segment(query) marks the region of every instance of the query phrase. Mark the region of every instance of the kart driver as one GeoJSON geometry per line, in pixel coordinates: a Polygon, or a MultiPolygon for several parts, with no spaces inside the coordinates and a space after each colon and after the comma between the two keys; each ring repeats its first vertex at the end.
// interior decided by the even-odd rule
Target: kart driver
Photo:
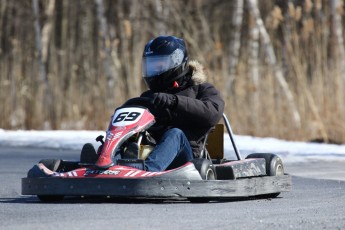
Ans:
{"type": "Polygon", "coordinates": [[[145,166],[147,171],[160,171],[181,166],[194,158],[198,157],[202,149],[202,142],[209,129],[217,124],[222,116],[224,108],[224,102],[220,95],[219,91],[212,85],[206,82],[206,76],[203,70],[203,66],[196,61],[189,61],[187,50],[184,40],[173,36],[160,36],[146,43],[143,54],[142,67],[143,78],[149,88],[149,90],[141,94],[141,97],[149,97],[154,107],[150,110],[155,116],[156,120],[156,124],[148,130],[157,143],[153,150],[145,161],[145,166]]]}

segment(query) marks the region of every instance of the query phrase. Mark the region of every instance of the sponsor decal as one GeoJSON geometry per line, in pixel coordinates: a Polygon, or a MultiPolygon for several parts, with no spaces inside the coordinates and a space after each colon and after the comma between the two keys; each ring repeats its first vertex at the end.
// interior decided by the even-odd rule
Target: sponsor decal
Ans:
{"type": "Polygon", "coordinates": [[[122,171],[116,170],[95,170],[87,169],[84,174],[84,176],[93,175],[117,175],[122,171]]]}
{"type": "Polygon", "coordinates": [[[110,141],[112,141],[116,139],[120,138],[123,132],[124,131],[119,131],[121,132],[115,133],[115,134],[111,132],[107,132],[107,134],[106,139],[110,141]]]}
{"type": "Polygon", "coordinates": [[[120,126],[118,127],[117,127],[113,130],[116,131],[121,131],[126,129],[126,126],[120,126]]]}
{"type": "Polygon", "coordinates": [[[114,134],[111,132],[107,132],[106,139],[111,140],[114,134]]]}
{"type": "Polygon", "coordinates": [[[117,133],[113,136],[113,139],[117,139],[120,138],[123,132],[122,131],[117,133]]]}

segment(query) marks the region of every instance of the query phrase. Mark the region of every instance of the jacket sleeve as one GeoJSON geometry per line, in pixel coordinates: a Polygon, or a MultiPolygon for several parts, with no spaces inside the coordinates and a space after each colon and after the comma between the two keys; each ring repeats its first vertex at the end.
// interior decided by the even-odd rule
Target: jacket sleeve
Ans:
{"type": "Polygon", "coordinates": [[[177,95],[177,104],[175,108],[172,112],[172,123],[177,125],[181,125],[189,127],[197,126],[202,127],[209,127],[213,126],[217,124],[221,118],[224,111],[224,102],[220,95],[219,91],[212,85],[208,83],[205,83],[201,85],[200,84],[197,94],[195,98],[187,97],[188,96],[177,95]]]}

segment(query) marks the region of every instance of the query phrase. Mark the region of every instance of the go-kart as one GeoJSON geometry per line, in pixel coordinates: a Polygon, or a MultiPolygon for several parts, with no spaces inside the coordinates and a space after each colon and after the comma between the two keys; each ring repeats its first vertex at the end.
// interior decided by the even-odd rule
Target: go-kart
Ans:
{"type": "Polygon", "coordinates": [[[269,153],[253,153],[243,159],[236,145],[230,124],[225,114],[223,114],[223,123],[215,126],[208,132],[203,141],[203,147],[199,157],[179,167],[160,172],[145,171],[145,159],[153,147],[143,144],[143,140],[148,133],[148,129],[155,124],[155,116],[149,111],[150,103],[148,99],[140,97],[128,100],[124,105],[116,109],[112,117],[105,138],[101,135],[95,139],[102,143],[97,153],[92,146],[86,144],[81,152],[80,161],[68,161],[57,159],[43,159],[29,170],[26,178],[22,178],[22,195],[36,195],[42,201],[55,202],[61,200],[66,196],[100,196],[122,198],[185,198],[193,202],[204,202],[221,198],[250,197],[257,196],[271,198],[277,197],[281,192],[291,191],[291,176],[284,173],[284,167],[282,161],[277,155],[269,153]],[[224,126],[226,127],[234,152],[236,160],[228,160],[224,158],[224,126]]]}

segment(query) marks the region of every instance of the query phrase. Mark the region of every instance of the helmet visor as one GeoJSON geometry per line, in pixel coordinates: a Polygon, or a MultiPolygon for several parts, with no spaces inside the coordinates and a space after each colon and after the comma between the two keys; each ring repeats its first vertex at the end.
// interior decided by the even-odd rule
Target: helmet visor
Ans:
{"type": "Polygon", "coordinates": [[[176,49],[172,54],[168,55],[160,55],[148,56],[143,58],[143,62],[142,71],[143,77],[155,77],[176,67],[182,63],[184,55],[182,50],[178,49],[176,49]]]}

